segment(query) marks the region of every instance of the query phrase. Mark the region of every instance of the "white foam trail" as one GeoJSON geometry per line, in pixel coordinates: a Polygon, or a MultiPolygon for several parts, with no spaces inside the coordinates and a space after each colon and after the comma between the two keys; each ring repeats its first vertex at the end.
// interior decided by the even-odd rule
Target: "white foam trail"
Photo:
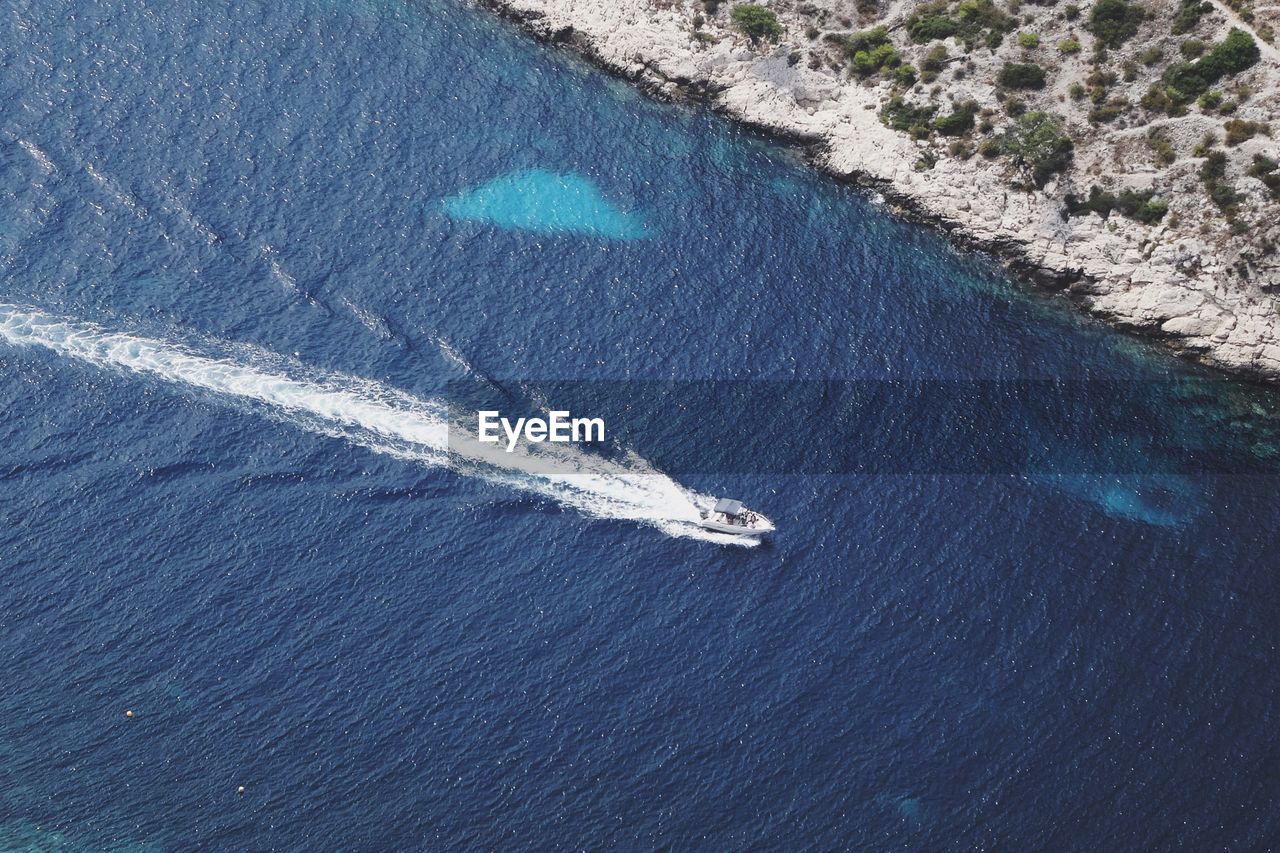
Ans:
{"type": "Polygon", "coordinates": [[[141,219],[145,219],[149,216],[149,212],[143,204],[130,192],[122,188],[107,176],[98,170],[91,164],[85,163],[85,169],[87,174],[122,205],[132,212],[136,216],[141,219]]]}
{"type": "Polygon", "coordinates": [[[18,143],[37,163],[43,173],[47,174],[53,171],[55,167],[51,159],[46,153],[33,143],[27,140],[19,139],[18,143]]]}
{"type": "Polygon", "coordinates": [[[712,533],[696,526],[699,508],[710,506],[711,497],[690,491],[635,457],[622,463],[560,445],[533,445],[535,450],[508,454],[497,445],[479,443],[475,436],[455,427],[451,434],[446,406],[441,401],[417,398],[380,383],[346,375],[313,371],[271,353],[237,345],[235,358],[209,356],[180,344],[102,329],[92,324],[55,317],[31,309],[0,304],[0,337],[15,345],[38,346],[94,366],[141,374],[252,405],[271,417],[320,434],[342,438],[378,452],[432,466],[448,464],[461,473],[537,494],[597,517],[627,519],[655,526],[670,534],[729,544],[753,544],[739,538],[712,533]]]}
{"type": "Polygon", "coordinates": [[[259,253],[262,258],[267,261],[273,277],[288,291],[294,293],[301,292],[296,281],[282,266],[277,259],[275,248],[267,244],[262,244],[259,248],[259,253]]]}
{"type": "Polygon", "coordinates": [[[383,341],[396,341],[396,336],[385,319],[374,312],[361,307],[343,295],[338,301],[368,330],[383,341]]]}
{"type": "Polygon", "coordinates": [[[475,371],[469,362],[449,341],[442,337],[437,337],[436,341],[441,351],[446,357],[449,360],[468,375],[474,375],[475,371]]]}

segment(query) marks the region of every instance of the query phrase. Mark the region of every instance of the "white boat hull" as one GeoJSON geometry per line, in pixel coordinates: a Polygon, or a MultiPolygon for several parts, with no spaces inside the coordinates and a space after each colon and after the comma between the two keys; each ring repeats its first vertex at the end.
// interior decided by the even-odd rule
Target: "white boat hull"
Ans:
{"type": "Polygon", "coordinates": [[[728,523],[708,518],[704,518],[699,521],[699,525],[706,529],[731,535],[750,537],[762,537],[774,531],[774,526],[766,519],[760,516],[754,524],[750,525],[728,523]]]}

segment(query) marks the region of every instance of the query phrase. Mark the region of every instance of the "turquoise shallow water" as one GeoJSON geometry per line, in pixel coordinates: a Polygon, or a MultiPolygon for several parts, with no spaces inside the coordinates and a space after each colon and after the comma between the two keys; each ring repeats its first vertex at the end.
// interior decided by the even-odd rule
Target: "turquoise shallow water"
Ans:
{"type": "Polygon", "coordinates": [[[579,235],[618,239],[632,239],[645,236],[644,222],[637,216],[618,209],[607,200],[590,180],[575,174],[558,174],[549,171],[534,169],[509,174],[441,202],[441,210],[451,218],[490,224],[499,228],[520,229],[537,233],[579,235]]]}
{"type": "Polygon", "coordinates": [[[0,378],[0,846],[84,850],[702,847],[1113,849],[1266,847],[1275,833],[1276,576],[1276,404],[1259,389],[1223,384],[1023,288],[995,267],[799,166],[788,153],[699,111],[659,104],[459,3],[17,1],[0,20],[0,378]],[[446,460],[448,402],[496,398],[519,412],[579,403],[610,424],[607,445],[554,460],[446,460]],[[780,535],[759,548],[725,547],[686,523],[698,500],[738,495],[776,520],[780,535]]]}

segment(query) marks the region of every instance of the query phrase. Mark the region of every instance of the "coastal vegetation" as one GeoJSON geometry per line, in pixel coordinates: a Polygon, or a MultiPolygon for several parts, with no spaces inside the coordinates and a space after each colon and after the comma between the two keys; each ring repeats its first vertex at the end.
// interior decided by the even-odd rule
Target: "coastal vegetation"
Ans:
{"type": "Polygon", "coordinates": [[[1204,0],[1182,0],[1172,24],[1171,31],[1174,35],[1181,35],[1192,31],[1197,25],[1202,17],[1213,10],[1213,4],[1204,0]]]}
{"type": "Polygon", "coordinates": [[[1034,63],[1006,63],[1001,69],[997,77],[998,84],[1007,88],[1022,89],[1040,89],[1044,87],[1046,79],[1046,73],[1042,67],[1034,63]]]}
{"type": "Polygon", "coordinates": [[[894,96],[881,109],[880,116],[883,123],[894,130],[905,131],[917,138],[923,138],[929,135],[933,118],[939,108],[934,104],[920,104],[909,102],[900,96],[894,96]]]}
{"type": "Polygon", "coordinates": [[[1258,134],[1270,135],[1270,128],[1268,124],[1261,122],[1236,119],[1231,119],[1224,124],[1225,136],[1225,143],[1229,146],[1236,146],[1252,138],[1258,134]]]}
{"type": "Polygon", "coordinates": [[[968,101],[956,106],[951,114],[938,118],[935,122],[935,129],[940,135],[954,137],[962,136],[973,130],[975,125],[975,117],[980,109],[975,101],[968,101]]]}
{"type": "Polygon", "coordinates": [[[1113,48],[1118,48],[1137,33],[1139,24],[1146,18],[1144,10],[1135,4],[1122,0],[1097,0],[1091,11],[1087,28],[1098,40],[1100,44],[1113,48]]]}
{"type": "Polygon", "coordinates": [[[1248,172],[1249,176],[1259,179],[1267,188],[1273,198],[1280,198],[1280,163],[1264,154],[1255,154],[1250,168],[1248,172]]]}
{"type": "Polygon", "coordinates": [[[964,0],[954,6],[947,0],[936,0],[922,6],[907,19],[906,24],[911,40],[921,44],[954,37],[970,51],[982,43],[991,48],[998,47],[1005,35],[1016,28],[1017,22],[1015,18],[1001,11],[992,0],[964,0]]]}
{"type": "Polygon", "coordinates": [[[1199,175],[1209,197],[1215,205],[1232,219],[1238,210],[1238,205],[1242,198],[1241,194],[1226,179],[1228,159],[1225,153],[1217,150],[1211,150],[1207,154],[1199,171],[1199,175]]]}
{"type": "Polygon", "coordinates": [[[739,3],[734,5],[730,13],[730,21],[755,44],[775,41],[782,37],[784,31],[775,12],[757,3],[739,3]]]}
{"type": "Polygon", "coordinates": [[[582,15],[593,24],[592,41],[606,63],[665,97],[686,90],[753,124],[802,138],[822,168],[890,186],[906,205],[1034,268],[1036,280],[1074,281],[1083,274],[1089,284],[1071,288],[1072,297],[1104,316],[1184,340],[1186,348],[1233,367],[1280,377],[1280,311],[1280,279],[1280,158],[1271,135],[1280,117],[1280,53],[1273,47],[1280,7],[1257,0],[920,0],[617,0],[626,16],[593,14],[574,0],[487,0],[505,5],[544,6],[555,11],[528,26],[555,40],[582,15]],[[867,115],[877,116],[884,127],[867,127],[867,115]],[[620,25],[629,38],[609,35],[620,25]]]}
{"type": "Polygon", "coordinates": [[[1205,55],[1194,62],[1177,64],[1169,67],[1162,77],[1168,101],[1174,104],[1182,104],[1195,99],[1206,92],[1223,77],[1245,71],[1257,62],[1260,57],[1260,51],[1252,37],[1238,29],[1232,29],[1226,38],[1205,55]]]}
{"type": "Polygon", "coordinates": [[[1092,211],[1105,219],[1114,211],[1131,219],[1150,225],[1162,221],[1168,210],[1168,203],[1155,197],[1154,190],[1138,191],[1127,189],[1117,194],[1104,190],[1097,185],[1092,185],[1088,198],[1083,200],[1072,194],[1067,195],[1065,211],[1069,217],[1092,211]]]}
{"type": "Polygon", "coordinates": [[[855,0],[854,4],[829,0],[762,0],[758,3],[702,3],[694,33],[714,32],[717,20],[745,35],[763,53],[771,42],[786,42],[780,54],[790,66],[853,81],[885,126],[912,139],[909,163],[918,171],[930,171],[949,161],[951,174],[969,159],[979,190],[986,171],[1007,188],[1048,195],[1064,218],[1102,217],[1108,229],[1161,226],[1202,237],[1216,233],[1233,236],[1268,227],[1280,211],[1262,212],[1260,205],[1280,202],[1280,158],[1268,147],[1275,112],[1280,112],[1280,74],[1258,71],[1270,29],[1255,19],[1254,0],[1225,0],[1235,18],[1210,0],[1077,0],[855,0]],[[1190,194],[1198,210],[1178,209],[1190,194]],[[1199,184],[1204,194],[1185,192],[1199,184]]]}
{"type": "MultiPolygon", "coordinates": [[[[851,74],[856,77],[865,79],[876,75],[887,76],[898,76],[904,83],[908,82],[908,75],[899,73],[903,65],[901,57],[889,38],[886,27],[881,26],[843,38],[844,50],[850,63],[851,74]]],[[[914,82],[914,69],[909,69],[910,82],[914,82]]]]}
{"type": "Polygon", "coordinates": [[[1011,156],[1015,164],[1025,173],[1031,185],[1041,189],[1052,176],[1066,168],[1073,158],[1074,143],[1064,130],[1059,120],[1046,112],[1036,111],[1022,115],[1004,137],[1002,145],[1003,151],[1011,156]]]}
{"type": "Polygon", "coordinates": [[[1147,142],[1153,153],[1155,164],[1161,167],[1169,166],[1176,161],[1177,155],[1172,141],[1167,132],[1157,127],[1147,133],[1147,142]]]}

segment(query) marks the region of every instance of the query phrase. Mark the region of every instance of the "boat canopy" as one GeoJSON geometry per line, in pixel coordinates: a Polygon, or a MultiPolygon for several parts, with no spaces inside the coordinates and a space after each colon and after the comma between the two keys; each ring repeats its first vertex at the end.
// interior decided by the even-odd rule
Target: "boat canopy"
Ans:
{"type": "Polygon", "coordinates": [[[714,510],[717,513],[723,513],[730,516],[737,516],[743,510],[743,504],[740,500],[720,499],[716,504],[714,510]]]}

